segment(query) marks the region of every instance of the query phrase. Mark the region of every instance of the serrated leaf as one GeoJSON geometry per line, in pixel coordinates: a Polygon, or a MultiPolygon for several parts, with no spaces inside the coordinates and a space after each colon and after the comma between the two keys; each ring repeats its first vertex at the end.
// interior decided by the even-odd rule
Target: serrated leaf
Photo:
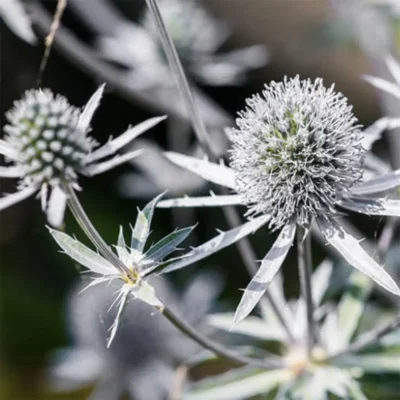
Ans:
{"type": "Polygon", "coordinates": [[[348,355],[340,357],[336,363],[342,367],[352,367],[359,368],[367,373],[375,373],[379,374],[388,373],[393,373],[400,374],[400,354],[390,355],[386,354],[372,353],[373,354],[359,355],[348,355]]]}
{"type": "Polygon", "coordinates": [[[257,230],[267,223],[270,218],[266,216],[262,216],[254,219],[238,227],[228,231],[220,233],[218,236],[193,249],[193,250],[186,254],[185,258],[179,261],[173,263],[163,270],[162,273],[168,273],[185,267],[205,258],[238,241],[244,237],[257,230]]]}
{"type": "Polygon", "coordinates": [[[163,304],[157,297],[154,288],[147,283],[146,281],[142,280],[137,284],[131,287],[131,292],[134,297],[137,298],[150,305],[158,308],[161,309],[165,306],[163,304]]]}
{"type": "Polygon", "coordinates": [[[94,113],[98,107],[102,98],[105,86],[105,83],[103,83],[90,98],[79,117],[77,128],[79,130],[83,133],[85,133],[89,130],[91,121],[93,117],[94,113]]]}
{"type": "Polygon", "coordinates": [[[75,239],[64,233],[48,228],[50,233],[58,244],[65,252],[67,255],[80,264],[90,269],[92,272],[103,275],[117,275],[117,270],[108,261],[98,254],[91,250],[75,239]]]}
{"type": "Polygon", "coordinates": [[[400,216],[400,200],[384,199],[363,199],[351,198],[353,199],[344,200],[340,203],[342,207],[352,211],[361,213],[369,215],[390,216],[400,216]]]}
{"type": "Polygon", "coordinates": [[[290,379],[291,375],[290,370],[256,371],[249,371],[248,369],[238,370],[231,371],[217,378],[211,379],[207,379],[197,385],[189,392],[183,394],[183,400],[239,400],[246,399],[261,394],[266,394],[273,390],[274,388],[290,379]]]}
{"type": "Polygon", "coordinates": [[[319,217],[318,223],[321,230],[327,241],[353,266],[390,292],[400,297],[400,289],[395,282],[385,270],[369,256],[356,239],[345,231],[342,226],[338,225],[333,219],[326,220],[319,217]]]}
{"type": "Polygon", "coordinates": [[[121,291],[120,297],[118,300],[119,302],[118,307],[118,311],[115,319],[111,327],[110,328],[110,335],[107,341],[107,348],[109,348],[113,341],[116,335],[122,319],[123,317],[124,312],[128,303],[128,298],[130,293],[129,291],[129,287],[125,286],[124,286],[121,291]]]}
{"type": "Polygon", "coordinates": [[[195,197],[190,197],[186,196],[181,198],[168,199],[160,202],[158,205],[159,208],[184,207],[221,207],[235,205],[243,205],[243,199],[241,195],[211,195],[213,196],[195,197]]]}
{"type": "Polygon", "coordinates": [[[269,284],[273,279],[284,261],[293,243],[296,230],[296,226],[294,222],[284,227],[270,250],[264,258],[259,269],[245,290],[235,314],[233,324],[236,325],[249,315],[264,294],[269,284]]]}

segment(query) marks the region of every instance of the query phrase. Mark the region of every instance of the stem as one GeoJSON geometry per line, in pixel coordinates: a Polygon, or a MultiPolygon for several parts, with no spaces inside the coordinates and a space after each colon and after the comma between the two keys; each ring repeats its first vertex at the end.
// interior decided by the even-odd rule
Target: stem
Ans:
{"type": "Polygon", "coordinates": [[[400,327],[400,314],[398,314],[392,321],[382,324],[373,330],[365,333],[345,349],[334,354],[328,357],[326,361],[330,361],[344,355],[357,352],[365,348],[378,342],[381,338],[390,333],[394,331],[400,327]]]}
{"type": "MultiPolygon", "coordinates": [[[[170,66],[175,76],[176,81],[182,96],[187,106],[194,131],[201,146],[211,161],[217,161],[216,157],[210,144],[210,137],[202,120],[198,109],[195,104],[190,87],[178,55],[174,44],[165,26],[156,0],[146,0],[147,4],[160,33],[160,38],[170,66]]],[[[254,276],[258,269],[255,259],[256,259],[255,253],[249,241],[246,238],[236,243],[237,248],[250,275],[254,276]]],[[[289,339],[294,342],[294,337],[290,330],[288,325],[275,300],[271,294],[266,292],[272,307],[286,332],[289,339]]],[[[235,228],[241,225],[241,220],[235,208],[231,207],[225,207],[224,213],[230,228],[235,228]]]]}
{"type": "Polygon", "coordinates": [[[307,321],[307,346],[308,356],[311,360],[312,350],[314,345],[315,337],[314,310],[314,305],[312,297],[311,278],[312,272],[311,267],[312,263],[311,250],[311,237],[307,231],[298,225],[297,230],[298,265],[301,293],[302,298],[306,301],[307,321]]]}
{"type": "Polygon", "coordinates": [[[68,184],[64,184],[63,187],[64,192],[68,195],[68,205],[75,218],[83,230],[102,255],[117,269],[126,276],[131,277],[132,273],[121,261],[112,251],[102,238],[95,228],[86,214],[82,206],[77,197],[73,188],[68,184]]]}
{"type": "Polygon", "coordinates": [[[192,122],[201,146],[205,149],[207,154],[214,154],[213,147],[204,123],[197,111],[192,93],[190,89],[189,84],[178,55],[176,49],[170,36],[168,33],[157,4],[157,0],[146,0],[147,5],[160,33],[160,39],[165,50],[169,65],[173,71],[178,87],[192,118],[192,122]]]}
{"type": "Polygon", "coordinates": [[[268,369],[277,368],[282,368],[284,363],[277,357],[271,360],[265,360],[257,359],[245,356],[237,352],[231,350],[211,340],[197,331],[185,321],[183,320],[170,309],[166,306],[160,310],[167,319],[178,329],[184,334],[192,339],[203,347],[223,358],[231,361],[240,366],[249,365],[258,368],[268,369]]]}

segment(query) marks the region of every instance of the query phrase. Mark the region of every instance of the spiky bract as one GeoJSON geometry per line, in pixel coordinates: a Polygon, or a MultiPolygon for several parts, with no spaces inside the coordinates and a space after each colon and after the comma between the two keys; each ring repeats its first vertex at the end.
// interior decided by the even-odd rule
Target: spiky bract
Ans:
{"type": "Polygon", "coordinates": [[[319,215],[333,214],[343,195],[347,193],[349,188],[361,178],[362,172],[364,150],[361,145],[362,134],[346,98],[340,93],[335,93],[333,85],[328,89],[323,86],[322,79],[310,80],[302,80],[297,76],[292,79],[286,79],[280,83],[273,82],[265,87],[263,92],[247,100],[247,108],[239,114],[237,121],[238,129],[233,130],[232,135],[231,165],[235,172],[238,192],[242,194],[249,207],[248,214],[270,214],[270,227],[279,228],[293,218],[300,225],[307,227],[313,218],[319,215]]]}

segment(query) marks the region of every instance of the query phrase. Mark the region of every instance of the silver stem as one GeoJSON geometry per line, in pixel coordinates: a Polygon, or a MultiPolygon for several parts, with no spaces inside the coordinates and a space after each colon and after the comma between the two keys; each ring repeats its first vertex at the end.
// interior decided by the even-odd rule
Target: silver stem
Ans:
{"type": "Polygon", "coordinates": [[[307,321],[307,336],[306,340],[307,344],[308,357],[311,359],[316,336],[314,318],[314,304],[312,296],[311,277],[312,273],[311,236],[303,227],[297,226],[297,240],[298,258],[299,280],[300,280],[301,296],[306,303],[307,321]]]}

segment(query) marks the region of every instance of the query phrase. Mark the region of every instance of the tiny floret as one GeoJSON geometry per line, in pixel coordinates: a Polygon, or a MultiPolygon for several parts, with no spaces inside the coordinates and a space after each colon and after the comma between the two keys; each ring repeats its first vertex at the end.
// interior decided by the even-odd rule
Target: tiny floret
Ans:
{"type": "Polygon", "coordinates": [[[308,227],[314,217],[333,215],[342,198],[362,176],[364,150],[361,144],[362,132],[345,97],[340,93],[335,93],[333,85],[328,89],[323,86],[322,79],[310,80],[300,80],[298,76],[279,83],[273,82],[266,86],[261,95],[256,95],[247,100],[247,108],[239,114],[237,121],[238,129],[233,130],[232,135],[231,166],[235,173],[236,189],[243,197],[249,208],[248,215],[265,214],[270,215],[270,226],[275,229],[283,226],[291,220],[304,227],[308,227]]]}
{"type": "Polygon", "coordinates": [[[94,148],[95,142],[83,132],[77,128],[81,110],[69,104],[66,98],[60,95],[55,95],[48,89],[27,91],[21,100],[16,102],[13,108],[5,115],[9,123],[3,128],[7,135],[4,139],[16,153],[16,162],[21,167],[22,186],[27,186],[48,183],[54,186],[64,182],[72,182],[76,180],[76,171],[80,169],[83,160],[94,148]]]}

